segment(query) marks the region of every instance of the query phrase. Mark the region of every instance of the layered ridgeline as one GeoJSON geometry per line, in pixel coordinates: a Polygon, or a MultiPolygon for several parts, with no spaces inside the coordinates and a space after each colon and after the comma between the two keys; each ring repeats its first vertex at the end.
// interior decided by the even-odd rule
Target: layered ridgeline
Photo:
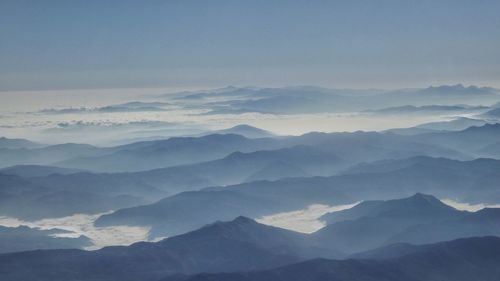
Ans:
{"type": "Polygon", "coordinates": [[[156,280],[175,273],[187,273],[233,271],[270,268],[303,260],[303,256],[314,256],[314,251],[306,241],[307,235],[276,228],[259,224],[247,218],[240,217],[228,222],[217,222],[186,234],[166,239],[160,242],[152,243],[139,243],[126,247],[109,247],[94,251],[68,250],[54,250],[27,252],[0,255],[0,279],[5,280],[122,280],[156,280]]]}
{"type": "MultiPolygon", "coordinates": [[[[0,181],[2,196],[2,215],[6,215],[29,219],[64,216],[76,213],[97,213],[154,202],[161,198],[181,192],[200,189],[208,186],[231,185],[260,180],[277,180],[290,177],[308,177],[333,175],[359,163],[388,159],[399,159],[420,155],[464,159],[468,159],[484,150],[475,147],[494,147],[498,140],[498,125],[488,125],[457,132],[412,136],[404,136],[388,133],[363,132],[347,133],[312,133],[295,137],[249,139],[238,135],[210,135],[201,137],[175,138],[159,141],[143,142],[111,148],[91,148],[92,153],[107,151],[105,156],[88,157],[88,164],[78,168],[107,169],[121,169],[128,165],[137,165],[134,169],[145,169],[161,165],[169,166],[174,161],[185,159],[201,162],[136,172],[99,173],[80,170],[76,168],[28,165],[4,168],[0,173],[4,180],[0,181]],[[443,147],[449,143],[457,148],[468,145],[470,153],[443,147]],[[468,143],[463,142],[458,145],[455,137],[467,136],[468,143]],[[16,207],[28,203],[32,208],[20,210],[16,207]],[[220,157],[221,158],[203,162],[206,158],[220,157]]],[[[75,163],[84,158],[77,157],[65,163],[75,163]]],[[[61,145],[66,148],[80,147],[73,145],[61,145]]],[[[350,199],[370,199],[356,196],[350,199]]],[[[311,181],[325,180],[312,178],[311,181]]],[[[68,155],[75,155],[75,150],[68,155]]],[[[410,190],[414,192],[426,190],[410,190]]],[[[1,158],[7,161],[11,158],[1,158]]],[[[40,149],[54,149],[47,147],[40,149]]]]}
{"type": "MultiPolygon", "coordinates": [[[[91,148],[101,150],[118,150],[105,156],[105,161],[99,156],[89,158],[95,169],[124,165],[142,163],[127,156],[133,155],[138,158],[149,155],[161,162],[156,162],[146,157],[148,163],[168,165],[168,161],[162,163],[163,158],[176,159],[185,157],[197,161],[202,161],[204,156],[192,158],[201,151],[212,151],[211,157],[222,157],[215,160],[137,172],[105,173],[88,172],[66,167],[18,166],[1,170],[2,201],[2,214],[27,219],[64,216],[76,213],[96,213],[154,202],[160,198],[180,192],[200,189],[207,186],[230,185],[259,180],[277,180],[289,177],[307,177],[332,175],[359,163],[388,159],[399,159],[420,155],[464,159],[497,151],[500,127],[496,125],[486,125],[481,127],[474,127],[461,131],[426,134],[414,136],[403,136],[390,133],[359,132],[353,133],[312,133],[297,137],[252,139],[236,135],[211,135],[202,137],[176,138],[160,141],[143,142],[127,145],[127,150],[120,150],[124,146],[112,148],[91,148]],[[33,208],[17,209],[26,203],[33,208]],[[462,138],[467,141],[457,141],[462,138]]],[[[453,198],[476,202],[488,197],[480,191],[474,199],[474,195],[451,194],[453,198]]],[[[292,183],[308,181],[315,182],[329,180],[312,178],[307,180],[299,179],[292,183]]],[[[411,192],[430,192],[442,196],[433,190],[412,189],[411,192]]],[[[369,199],[350,194],[351,201],[369,199]]],[[[327,203],[336,203],[343,200],[323,201],[327,203]]],[[[387,182],[387,188],[395,185],[387,182]]],[[[211,221],[204,221],[200,226],[211,221]]],[[[62,147],[76,147],[71,145],[62,147]]]]}
{"type": "MultiPolygon", "coordinates": [[[[458,211],[431,196],[422,194],[417,194],[409,198],[389,201],[366,201],[349,210],[334,213],[321,218],[330,224],[312,235],[319,248],[325,248],[341,256],[391,243],[405,242],[414,243],[422,243],[442,241],[463,237],[490,235],[498,235],[500,231],[497,225],[500,217],[497,209],[485,209],[475,213],[458,211]]],[[[185,208],[176,214],[174,206],[171,212],[162,212],[156,209],[157,213],[165,214],[166,218],[171,220],[175,217],[190,218],[190,223],[175,222],[168,224],[168,230],[194,227],[192,213],[182,214],[182,211],[188,212],[185,208]]],[[[207,207],[203,208],[206,220],[214,220],[212,209],[221,208],[230,208],[239,213],[241,204],[225,205],[215,200],[207,207]]],[[[252,206],[259,209],[267,206],[252,206]]],[[[177,204],[175,207],[180,208],[177,204]]]]}
{"type": "Polygon", "coordinates": [[[493,104],[499,100],[499,91],[493,88],[472,86],[466,87],[459,84],[425,88],[423,89],[409,89],[389,91],[379,90],[364,90],[330,89],[308,86],[304,86],[277,88],[261,88],[249,87],[245,88],[231,87],[210,91],[201,91],[197,93],[191,93],[179,94],[175,100],[180,106],[184,105],[192,107],[198,107],[211,110],[206,114],[238,114],[250,112],[281,114],[294,114],[340,112],[358,112],[366,110],[377,110],[389,107],[416,106],[433,106],[437,105],[454,106],[458,104],[485,105],[493,104]]]}
{"type": "MultiPolygon", "coordinates": [[[[389,131],[384,133],[366,132],[342,133],[311,133],[300,136],[253,138],[247,138],[241,135],[231,134],[214,134],[198,137],[177,137],[164,140],[147,141],[112,147],[98,147],[82,144],[63,144],[39,147],[28,145],[24,147],[13,145],[0,147],[0,166],[27,165],[45,165],[86,170],[97,172],[135,172],[204,162],[223,158],[235,152],[245,153],[290,148],[296,146],[313,146],[321,151],[334,155],[341,160],[337,165],[345,167],[356,162],[380,160],[387,158],[399,158],[420,155],[454,158],[479,157],[494,157],[499,155],[488,155],[485,149],[498,143],[500,132],[500,124],[488,124],[478,127],[472,127],[459,131],[443,131],[435,132],[436,124],[415,129],[426,129],[428,133],[421,133],[414,135],[395,135],[389,131]]],[[[486,124],[469,121],[474,125],[486,124]]]]}
{"type": "MultiPolygon", "coordinates": [[[[494,281],[500,278],[498,267],[500,260],[500,237],[484,237],[463,239],[412,248],[410,253],[402,251],[404,254],[392,258],[379,260],[356,259],[344,260],[336,260],[316,259],[268,270],[230,273],[202,274],[191,276],[175,276],[162,279],[162,281],[265,281],[271,280],[278,281],[319,281],[328,280],[349,281],[353,280],[362,281],[371,281],[375,280],[384,281],[465,281],[473,280],[494,281]]],[[[377,250],[372,254],[377,257],[377,250]]],[[[379,251],[385,252],[384,248],[379,251]]]]}
{"type": "Polygon", "coordinates": [[[374,248],[389,244],[402,243],[423,244],[451,240],[463,237],[494,235],[500,235],[500,209],[490,209],[486,208],[476,212],[458,211],[432,196],[418,193],[409,198],[385,201],[365,201],[350,209],[326,215],[321,218],[327,222],[327,226],[312,235],[321,242],[321,245],[349,254],[374,248]]]}
{"type": "MultiPolygon", "coordinates": [[[[314,278],[297,280],[320,280],[321,276],[331,278],[347,278],[375,276],[383,281],[386,275],[400,274],[401,280],[428,280],[415,278],[415,273],[406,262],[393,267],[406,259],[413,261],[422,277],[431,276],[437,272],[447,273],[438,280],[452,280],[458,273],[453,270],[444,270],[442,262],[449,265],[451,269],[461,265],[459,261],[478,271],[485,271],[489,274],[499,274],[491,267],[500,257],[500,238],[473,238],[432,245],[415,246],[406,243],[422,244],[472,236],[500,235],[500,213],[495,209],[487,209],[474,213],[458,211],[442,203],[430,195],[416,194],[408,198],[361,203],[349,210],[338,214],[331,224],[316,233],[304,234],[260,224],[246,217],[239,217],[231,221],[213,223],[191,232],[153,243],[145,242],[119,247],[109,247],[94,251],[68,250],[48,250],[7,254],[0,255],[0,277],[9,280],[156,280],[163,278],[170,280],[222,280],[245,280],[266,274],[284,274],[282,278],[289,275],[281,270],[292,267],[296,263],[307,260],[304,264],[314,264],[319,261],[327,262],[317,267],[296,268],[302,273],[295,278],[309,276],[314,278]],[[249,272],[214,276],[204,274],[192,277],[186,275],[201,273],[238,272],[249,272]],[[349,260],[338,261],[313,259],[320,258],[362,258],[362,260],[349,260]],[[420,237],[404,235],[414,228],[419,228],[420,237]],[[434,257],[429,264],[435,267],[426,267],[428,254],[434,257]],[[384,266],[378,268],[378,276],[371,271],[387,262],[384,266]],[[442,261],[436,264],[434,258],[442,261]],[[364,242],[354,244],[354,240],[364,242]]],[[[274,275],[267,277],[258,280],[274,280],[274,275]]]]}
{"type": "Polygon", "coordinates": [[[93,245],[88,237],[83,236],[75,237],[67,237],[63,236],[71,232],[59,229],[42,230],[37,228],[32,228],[27,226],[9,227],[0,226],[0,253],[16,252],[43,249],[60,249],[81,248],[93,245]]]}
{"type": "Polygon", "coordinates": [[[346,171],[342,175],[326,177],[291,178],[274,181],[260,181],[222,187],[204,189],[199,191],[184,192],[166,198],[152,204],[119,210],[111,214],[100,217],[96,222],[97,226],[127,225],[152,226],[152,236],[169,236],[190,231],[216,220],[227,220],[237,215],[243,215],[254,218],[281,212],[303,209],[312,204],[338,205],[352,203],[369,199],[381,199],[408,196],[417,192],[434,194],[440,198],[453,198],[460,201],[475,203],[497,203],[500,199],[500,193],[497,187],[500,180],[500,160],[482,159],[467,161],[459,161],[440,158],[415,157],[406,159],[381,161],[357,166],[346,171]]]}

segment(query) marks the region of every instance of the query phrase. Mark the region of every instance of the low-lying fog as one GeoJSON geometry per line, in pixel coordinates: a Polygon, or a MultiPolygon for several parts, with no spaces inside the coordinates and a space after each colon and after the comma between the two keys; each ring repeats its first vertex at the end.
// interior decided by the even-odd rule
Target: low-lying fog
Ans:
{"type": "MultiPolygon", "coordinates": [[[[72,216],[50,219],[44,219],[36,221],[23,221],[15,218],[0,216],[0,226],[17,227],[23,225],[35,228],[46,230],[55,228],[70,231],[70,233],[62,233],[53,235],[59,237],[76,237],[83,235],[91,239],[94,245],[87,248],[89,250],[98,249],[106,246],[123,245],[129,245],[136,242],[144,241],[148,241],[149,227],[125,226],[101,227],[95,227],[93,223],[101,214],[95,214],[91,215],[83,214],[77,214],[72,216]]],[[[339,211],[351,208],[360,202],[351,204],[331,206],[319,204],[313,204],[304,209],[264,216],[255,220],[260,223],[304,233],[312,233],[320,229],[326,225],[318,219],[326,213],[339,211]]],[[[444,203],[460,210],[464,210],[474,212],[486,207],[500,207],[500,205],[474,204],[463,203],[448,199],[442,199],[444,203]]],[[[154,240],[155,242],[163,238],[159,238],[154,240]]]]}
{"type": "Polygon", "coordinates": [[[317,204],[310,205],[305,209],[288,212],[285,212],[266,216],[256,219],[257,222],[304,233],[312,233],[324,227],[326,224],[318,219],[326,213],[339,211],[351,208],[359,203],[358,201],[357,203],[351,204],[332,206],[317,204]]]}
{"type": "MultiPolygon", "coordinates": [[[[140,89],[118,90],[86,90],[84,95],[81,90],[27,92],[0,92],[2,100],[0,107],[0,126],[3,137],[24,138],[48,144],[65,142],[86,143],[97,145],[113,145],[141,140],[187,135],[193,135],[212,130],[224,129],[244,123],[270,131],[280,135],[298,135],[313,131],[330,132],[363,130],[368,131],[415,126],[419,124],[443,120],[446,116],[424,115],[409,116],[404,118],[395,118],[391,116],[350,113],[337,114],[331,113],[295,114],[270,114],[253,112],[233,114],[205,114],[210,108],[203,106],[180,106],[175,99],[163,94],[174,90],[156,89],[140,89]],[[106,107],[120,105],[137,100],[145,104],[143,108],[125,109],[110,109],[106,107]],[[148,102],[161,103],[158,107],[147,104],[148,102]],[[19,100],[26,100],[30,103],[20,103],[19,100]]],[[[206,103],[211,104],[209,99],[206,103]]]]}
{"type": "Polygon", "coordinates": [[[91,239],[94,245],[86,249],[98,249],[106,246],[123,245],[129,245],[135,242],[143,241],[147,241],[148,239],[149,228],[145,227],[127,226],[101,227],[95,227],[93,223],[101,214],[88,215],[84,214],[78,214],[61,218],[45,219],[30,222],[19,220],[15,218],[5,217],[0,217],[0,226],[17,227],[21,225],[25,225],[30,227],[43,229],[44,230],[56,228],[72,232],[68,233],[55,234],[54,236],[65,237],[78,237],[82,235],[86,236],[91,239]]]}

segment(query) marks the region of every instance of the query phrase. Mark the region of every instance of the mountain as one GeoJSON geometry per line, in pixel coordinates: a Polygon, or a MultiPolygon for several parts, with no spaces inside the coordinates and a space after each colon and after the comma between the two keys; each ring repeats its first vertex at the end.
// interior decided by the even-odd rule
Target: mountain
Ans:
{"type": "Polygon", "coordinates": [[[63,234],[66,232],[58,229],[42,230],[25,226],[13,227],[8,227],[0,226],[0,253],[16,252],[43,249],[59,249],[80,248],[88,246],[92,244],[89,238],[82,236],[76,238],[54,237],[53,234],[63,234]]]}
{"type": "Polygon", "coordinates": [[[154,178],[153,174],[160,176],[161,175],[177,173],[197,175],[195,176],[211,183],[205,186],[216,185],[223,185],[236,184],[251,180],[255,175],[255,179],[266,180],[275,180],[283,177],[315,175],[330,175],[334,174],[336,169],[343,164],[342,160],[333,153],[310,146],[296,146],[273,150],[264,150],[246,153],[240,152],[235,152],[221,159],[217,160],[188,165],[174,167],[141,173],[135,173],[141,178],[154,178]]]}
{"type": "Polygon", "coordinates": [[[500,157],[500,141],[495,143],[487,145],[477,150],[477,153],[481,155],[486,155],[491,158],[499,159],[500,157]]]}
{"type": "Polygon", "coordinates": [[[113,179],[105,181],[101,179],[97,183],[94,175],[87,173],[72,174],[70,180],[62,181],[53,180],[70,176],[66,175],[52,174],[46,177],[36,178],[24,178],[14,175],[0,174],[0,215],[9,216],[29,220],[45,218],[61,217],[79,213],[102,213],[113,209],[129,207],[152,201],[144,199],[147,193],[151,196],[158,196],[161,192],[151,187],[138,185],[133,179],[113,179]]]}
{"type": "Polygon", "coordinates": [[[414,127],[406,128],[390,129],[385,131],[402,135],[414,135],[427,133],[431,133],[441,131],[459,131],[464,130],[470,127],[476,126],[477,127],[482,126],[488,123],[487,121],[480,119],[476,119],[465,117],[459,117],[449,121],[445,121],[425,123],[414,127]]]}
{"type": "Polygon", "coordinates": [[[0,209],[13,216],[33,219],[49,215],[58,217],[84,211],[96,213],[109,211],[111,207],[128,207],[155,201],[165,196],[214,185],[236,184],[250,180],[274,180],[284,177],[308,176],[308,171],[319,173],[332,174],[339,163],[339,159],[334,155],[320,151],[312,147],[300,146],[290,148],[246,153],[236,152],[222,159],[195,164],[131,173],[101,173],[77,172],[73,169],[23,165],[4,169],[3,175],[13,174],[25,177],[30,187],[25,187],[26,183],[13,184],[8,187],[32,191],[28,195],[18,192],[2,200],[5,205],[0,209]],[[78,203],[74,200],[80,201],[77,194],[84,198],[93,198],[93,204],[78,203]],[[114,197],[108,206],[100,204],[104,200],[96,197],[114,197]],[[20,202],[31,202],[31,208],[22,209],[18,208],[20,202]],[[50,204],[49,196],[53,197],[54,204],[50,204]],[[64,204],[64,200],[68,201],[74,204],[64,204]]]}
{"type": "Polygon", "coordinates": [[[490,118],[498,120],[500,117],[500,108],[494,108],[482,114],[481,116],[486,118],[490,118]]]}
{"type": "Polygon", "coordinates": [[[159,102],[147,102],[134,101],[125,103],[93,108],[82,107],[59,108],[55,109],[55,108],[44,109],[37,112],[37,113],[50,114],[63,114],[86,113],[98,112],[103,113],[128,112],[153,112],[166,111],[165,106],[169,106],[169,103],[159,102]]]}
{"type": "Polygon", "coordinates": [[[480,119],[476,119],[465,117],[458,117],[458,118],[448,121],[437,122],[427,123],[416,126],[416,128],[445,131],[457,131],[464,130],[470,127],[476,126],[477,127],[485,125],[486,121],[480,119]]]}
{"type": "Polygon", "coordinates": [[[372,170],[382,172],[363,172],[327,177],[290,178],[273,181],[258,181],[223,187],[208,188],[200,191],[185,192],[165,198],[153,204],[119,210],[111,214],[101,216],[96,223],[101,226],[118,225],[133,225],[152,226],[152,236],[169,236],[189,231],[216,220],[226,220],[237,215],[244,215],[254,218],[286,211],[301,210],[312,204],[338,205],[352,203],[362,200],[404,197],[419,192],[434,194],[441,198],[455,198],[459,201],[474,203],[500,203],[500,193],[498,189],[500,160],[482,159],[470,161],[460,161],[436,158],[420,157],[405,160],[394,160],[394,164],[388,165],[383,161],[374,163],[367,171],[372,170]],[[476,186],[481,186],[480,191],[476,186]]]}
{"type": "Polygon", "coordinates": [[[433,105],[449,105],[464,104],[480,106],[486,104],[490,104],[498,101],[499,93],[495,88],[471,86],[466,87],[460,84],[455,85],[449,85],[433,86],[422,89],[397,90],[383,94],[378,96],[380,102],[386,102],[386,106],[396,106],[394,105],[404,100],[407,104],[416,106],[433,105]]]}
{"type": "Polygon", "coordinates": [[[4,167],[16,165],[49,165],[72,158],[79,157],[87,157],[101,155],[106,153],[107,149],[97,147],[89,145],[83,144],[65,143],[67,144],[61,144],[48,146],[37,148],[0,148],[0,167],[4,167]]]}
{"type": "Polygon", "coordinates": [[[277,180],[282,178],[297,177],[306,177],[311,176],[298,166],[281,160],[277,160],[268,164],[268,165],[257,171],[248,177],[243,181],[247,182],[267,180],[277,180]]]}
{"type": "Polygon", "coordinates": [[[489,107],[479,106],[450,105],[428,105],[420,106],[407,105],[403,106],[390,107],[381,109],[365,111],[365,113],[373,114],[390,115],[446,115],[455,114],[474,113],[483,110],[483,111],[489,107]]]}
{"type": "Polygon", "coordinates": [[[420,193],[417,193],[411,197],[400,199],[396,199],[384,201],[380,200],[368,201],[364,201],[349,209],[344,210],[327,214],[321,217],[327,224],[331,224],[348,220],[354,220],[365,217],[380,217],[403,218],[406,220],[426,220],[430,218],[432,220],[440,220],[462,215],[463,213],[443,203],[438,199],[433,196],[420,193]]]}
{"type": "Polygon", "coordinates": [[[474,126],[461,131],[448,132],[444,133],[431,133],[412,136],[415,141],[417,141],[438,146],[443,146],[452,149],[462,151],[471,155],[482,157],[488,157],[488,155],[480,155],[477,151],[486,146],[496,143],[500,137],[500,123],[496,124],[487,124],[478,127],[474,126]]]}
{"type": "Polygon", "coordinates": [[[249,152],[266,149],[278,148],[282,147],[277,140],[267,138],[253,139],[249,139],[239,135],[231,134],[212,134],[207,136],[197,137],[175,137],[164,140],[150,141],[141,142],[115,147],[113,148],[114,152],[105,155],[94,157],[83,157],[75,158],[58,163],[61,167],[66,167],[83,169],[100,172],[120,172],[143,171],[174,166],[191,164],[213,160],[224,157],[236,151],[249,152]]]}
{"type": "Polygon", "coordinates": [[[254,112],[278,114],[293,114],[327,112],[336,112],[351,109],[352,98],[347,96],[351,93],[364,92],[372,92],[374,91],[352,90],[340,90],[320,88],[318,87],[298,86],[296,87],[272,88],[239,88],[233,87],[227,88],[223,91],[199,93],[185,96],[181,100],[193,102],[194,101],[200,102],[200,107],[212,110],[206,114],[238,114],[250,112],[254,112]],[[211,99],[214,101],[207,105],[206,101],[211,99]]]}
{"type": "Polygon", "coordinates": [[[50,176],[48,175],[57,174],[65,175],[83,172],[83,170],[75,169],[64,168],[52,166],[32,165],[18,165],[14,166],[8,167],[0,169],[0,173],[10,175],[15,175],[26,178],[41,177],[50,176]]]}
{"type": "MultiPolygon", "coordinates": [[[[173,156],[182,155],[189,161],[202,161],[203,157],[193,156],[198,152],[221,148],[218,153],[230,153],[217,160],[137,172],[53,174],[29,179],[33,184],[60,191],[70,187],[75,191],[92,191],[115,195],[138,196],[147,201],[157,200],[163,196],[172,195],[179,192],[194,190],[209,186],[238,184],[246,181],[259,180],[277,180],[284,177],[329,176],[361,161],[371,161],[389,158],[402,158],[417,155],[460,157],[460,153],[431,145],[416,143],[401,136],[387,134],[356,132],[357,133],[309,134],[301,136],[276,139],[249,139],[235,135],[214,135],[198,138],[182,138],[157,141],[141,142],[113,148],[106,148],[107,153],[112,150],[117,152],[105,156],[87,159],[96,162],[89,162],[93,170],[118,163],[113,169],[120,170],[125,167],[134,166],[139,169],[157,165],[162,166],[169,163],[160,161],[163,158],[169,158],[173,161],[178,161],[173,156]],[[248,152],[230,152],[243,146],[248,152]],[[148,157],[141,157],[149,153],[155,160],[147,161],[148,157]],[[132,161],[132,158],[143,159],[140,161],[132,161]],[[253,152],[252,149],[264,149],[253,152]],[[266,150],[266,145],[273,148],[266,150]]],[[[27,174],[32,173],[29,166],[17,167],[18,173],[22,170],[27,174]]]]}
{"type": "Polygon", "coordinates": [[[339,112],[359,112],[367,110],[376,110],[390,107],[413,106],[433,106],[437,105],[452,106],[465,103],[478,106],[484,104],[490,104],[499,100],[498,90],[492,88],[472,86],[466,87],[460,85],[446,85],[421,89],[409,89],[392,91],[374,90],[361,90],[329,89],[305,86],[276,88],[244,88],[230,87],[216,91],[209,91],[180,95],[177,100],[189,107],[197,107],[210,110],[207,114],[239,114],[251,112],[278,114],[293,114],[339,112]]]}
{"type": "Polygon", "coordinates": [[[355,165],[343,171],[343,174],[364,174],[383,173],[400,170],[409,170],[413,169],[417,172],[425,167],[429,169],[435,168],[437,170],[445,168],[449,169],[449,172],[453,171],[457,173],[468,174],[472,176],[476,173],[494,174],[499,163],[497,160],[485,158],[481,158],[469,161],[461,161],[444,158],[435,158],[423,156],[417,156],[408,158],[376,161],[369,163],[363,163],[355,165]]]}
{"type": "Polygon", "coordinates": [[[43,145],[24,139],[12,139],[4,137],[0,137],[0,149],[11,149],[32,148],[38,148],[43,146],[43,145]]]}
{"type": "Polygon", "coordinates": [[[101,172],[120,172],[143,171],[152,169],[199,163],[219,159],[237,151],[246,153],[264,150],[274,150],[302,145],[313,146],[318,150],[341,158],[344,166],[351,165],[361,162],[372,161],[390,158],[403,158],[420,155],[458,159],[467,159],[478,154],[477,150],[498,141],[497,128],[492,125],[485,125],[481,127],[473,127],[462,131],[424,134],[413,136],[404,136],[388,133],[365,132],[343,133],[311,133],[300,136],[293,136],[277,138],[264,138],[250,139],[239,135],[227,134],[214,134],[201,137],[181,137],[164,140],[140,142],[122,146],[108,148],[99,155],[92,157],[75,157],[58,163],[57,166],[84,169],[101,172]]]}
{"type": "Polygon", "coordinates": [[[273,150],[301,145],[314,146],[320,150],[335,155],[343,159],[343,166],[352,165],[362,161],[373,161],[388,158],[402,158],[419,155],[435,156],[459,159],[464,159],[468,156],[455,148],[450,149],[446,142],[430,143],[425,138],[412,138],[394,134],[370,132],[356,132],[352,133],[311,133],[300,136],[249,139],[239,135],[229,134],[215,134],[199,137],[177,137],[163,140],[136,142],[131,144],[104,148],[73,144],[65,144],[46,147],[38,149],[0,149],[1,162],[0,166],[25,165],[51,165],[61,167],[87,170],[97,172],[133,172],[199,163],[219,159],[237,151],[245,153],[263,150],[273,150]]]}
{"type": "MultiPolygon", "coordinates": [[[[407,198],[384,201],[370,201],[361,203],[350,209],[325,215],[321,219],[329,223],[326,227],[313,234],[322,246],[348,253],[364,251],[396,242],[419,243],[431,243],[436,241],[424,238],[420,241],[406,236],[407,239],[399,238],[411,228],[424,224],[438,224],[466,216],[465,212],[459,211],[443,203],[432,196],[419,193],[407,198]]],[[[434,231],[429,229],[428,235],[433,235],[434,231]]]]}
{"type": "Polygon", "coordinates": [[[244,124],[242,124],[233,127],[213,132],[213,133],[218,134],[234,134],[241,135],[247,138],[266,138],[273,137],[277,136],[268,131],[248,125],[244,124]]]}
{"type": "Polygon", "coordinates": [[[182,273],[189,274],[201,272],[216,272],[266,269],[304,260],[303,254],[310,254],[306,239],[307,235],[259,224],[254,221],[244,217],[240,217],[228,222],[216,222],[189,233],[173,237],[154,243],[141,242],[125,247],[109,247],[94,251],[64,250],[52,250],[25,252],[0,255],[0,280],[52,280],[157,280],[165,276],[176,273],[182,273]]]}
{"type": "MultiPolygon", "coordinates": [[[[97,170],[108,167],[118,170],[132,168],[141,169],[153,166],[168,166],[169,161],[189,161],[197,163],[138,172],[54,174],[29,178],[31,194],[4,198],[2,208],[11,214],[25,217],[50,215],[55,216],[71,214],[77,211],[105,212],[109,210],[104,201],[111,200],[113,209],[148,203],[179,192],[195,190],[209,186],[232,185],[254,180],[277,180],[286,177],[330,176],[352,165],[384,159],[399,159],[421,155],[445,157],[456,159],[469,159],[457,150],[468,151],[472,154],[493,157],[483,146],[494,145],[498,138],[496,125],[486,125],[482,127],[473,127],[463,131],[413,136],[403,136],[387,133],[364,132],[344,133],[312,133],[294,137],[251,139],[236,135],[213,135],[197,138],[175,138],[166,140],[142,142],[110,148],[82,147],[78,145],[65,145],[47,148],[46,152],[63,150],[66,156],[79,154],[79,149],[104,156],[85,158],[88,163],[83,165],[97,170]],[[29,214],[17,207],[21,204],[28,203],[43,210],[32,209],[29,214]],[[217,157],[217,153],[223,155],[218,159],[200,163],[204,157],[217,157]],[[83,204],[84,197],[93,198],[97,204],[83,204]],[[466,135],[468,142],[456,140],[466,135]],[[51,195],[56,203],[52,209],[51,195]],[[76,204],[64,204],[65,200],[76,204]]],[[[499,198],[498,193],[490,187],[497,176],[490,169],[472,174],[464,167],[449,171],[443,165],[459,164],[439,159],[404,166],[385,175],[363,175],[358,178],[346,175],[338,178],[324,179],[310,179],[311,183],[332,181],[331,186],[346,185],[355,191],[347,197],[345,190],[333,189],[327,192],[343,198],[351,197],[350,203],[360,200],[383,198],[378,196],[377,192],[393,198],[417,192],[425,192],[478,203],[495,203],[499,198]],[[487,189],[475,193],[471,191],[470,182],[480,183],[487,189]],[[454,194],[444,187],[452,183],[459,187],[454,194]],[[433,169],[439,170],[449,178],[438,178],[433,169]],[[378,181],[379,185],[369,189],[368,180],[378,181]],[[454,177],[462,178],[465,182],[458,182],[454,177]],[[404,181],[403,174],[412,180],[404,181]],[[480,179],[476,176],[481,174],[486,178],[480,179]],[[404,188],[396,188],[395,183],[404,188]]],[[[314,199],[329,204],[337,200],[318,199],[320,191],[315,191],[312,198],[304,197],[305,189],[304,185],[297,194],[301,199],[294,198],[280,202],[274,210],[294,210],[289,208],[301,208],[314,199]]],[[[272,197],[272,203],[277,200],[271,191],[263,191],[263,198],[272,197]]],[[[26,174],[32,173],[27,166],[17,168],[18,173],[24,169],[26,174]]],[[[294,185],[300,182],[307,184],[305,179],[293,181],[294,185]]],[[[266,186],[272,183],[256,183],[255,186],[266,186]]],[[[249,197],[251,192],[245,192],[245,197],[249,197]]],[[[288,191],[279,189],[283,195],[288,191]]],[[[39,149],[27,150],[31,153],[39,149]]],[[[203,221],[203,225],[211,221],[203,221]]],[[[488,163],[482,160],[477,162],[488,163]]],[[[260,212],[266,214],[267,210],[260,212]]]]}
{"type": "Polygon", "coordinates": [[[216,220],[226,220],[237,215],[242,215],[254,218],[265,215],[304,208],[313,203],[336,204],[344,204],[354,202],[345,193],[329,186],[329,182],[319,178],[310,185],[302,185],[304,179],[296,178],[291,178],[272,182],[263,181],[248,183],[221,188],[207,189],[199,191],[183,192],[163,199],[153,204],[118,210],[111,214],[102,216],[94,223],[98,226],[123,225],[130,225],[153,226],[150,235],[154,237],[169,236],[189,231],[216,220]]]}
{"type": "Polygon", "coordinates": [[[491,235],[494,236],[500,236],[500,229],[499,225],[500,219],[500,209],[496,208],[486,208],[476,212],[463,215],[453,219],[449,219],[438,223],[428,223],[419,225],[415,225],[398,234],[390,239],[389,243],[410,242],[414,244],[419,244],[445,241],[464,237],[485,236],[491,235]]]}
{"type": "Polygon", "coordinates": [[[423,246],[416,252],[396,258],[380,260],[336,260],[316,259],[269,270],[228,273],[202,274],[187,276],[179,275],[165,278],[164,281],[242,281],[265,281],[269,280],[278,281],[321,281],[325,280],[348,281],[354,280],[359,281],[465,281],[473,280],[492,281],[500,279],[500,272],[497,265],[500,261],[500,237],[480,237],[463,239],[423,246]]]}
{"type": "MultiPolygon", "coordinates": [[[[471,238],[420,246],[394,245],[374,250],[367,254],[359,254],[362,259],[333,260],[317,259],[301,262],[312,257],[319,257],[329,254],[323,245],[316,247],[312,244],[311,235],[303,234],[263,225],[244,217],[239,217],[229,222],[216,222],[191,232],[153,243],[147,242],[136,243],[130,246],[109,247],[94,251],[66,250],[44,250],[4,254],[0,254],[0,278],[7,280],[131,280],[157,280],[168,277],[164,280],[421,280],[469,280],[473,276],[479,276],[480,280],[496,280],[500,275],[497,265],[500,261],[500,237],[471,238]]],[[[412,200],[419,201],[432,199],[427,196],[417,195],[412,200]]],[[[365,232],[365,237],[372,234],[365,232]]]]}

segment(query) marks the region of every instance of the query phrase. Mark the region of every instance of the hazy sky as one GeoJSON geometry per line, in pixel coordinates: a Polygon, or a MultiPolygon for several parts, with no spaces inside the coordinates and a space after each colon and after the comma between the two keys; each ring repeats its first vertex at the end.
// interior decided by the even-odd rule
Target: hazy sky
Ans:
{"type": "Polygon", "coordinates": [[[276,85],[313,84],[334,87],[410,87],[446,83],[458,83],[500,86],[500,1],[496,0],[358,0],[332,1],[311,0],[297,1],[249,0],[245,1],[231,0],[162,0],[43,0],[0,0],[0,90],[27,90],[73,88],[157,87],[162,86],[182,87],[219,86],[231,84],[242,85],[276,85]]]}

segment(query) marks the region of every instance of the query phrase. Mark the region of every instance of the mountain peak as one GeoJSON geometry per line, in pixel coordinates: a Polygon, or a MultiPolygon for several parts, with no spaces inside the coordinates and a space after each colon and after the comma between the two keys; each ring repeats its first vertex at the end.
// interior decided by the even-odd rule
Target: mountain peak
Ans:
{"type": "Polygon", "coordinates": [[[405,208],[410,208],[415,206],[420,207],[433,207],[450,209],[451,207],[445,204],[437,198],[431,195],[418,192],[413,195],[409,197],[405,198],[386,201],[388,203],[399,203],[398,206],[405,208]]]}
{"type": "Polygon", "coordinates": [[[244,216],[239,216],[230,221],[216,221],[215,223],[209,224],[204,227],[201,228],[197,231],[208,230],[214,230],[217,232],[221,230],[226,231],[231,231],[246,229],[246,227],[257,226],[261,225],[252,219],[244,216]]]}
{"type": "Polygon", "coordinates": [[[438,201],[440,202],[437,198],[431,195],[418,192],[413,195],[407,198],[407,200],[423,200],[429,202],[434,202],[438,201]]]}
{"type": "Polygon", "coordinates": [[[492,88],[484,87],[479,87],[474,85],[466,86],[462,84],[458,84],[454,85],[449,85],[431,86],[427,88],[421,90],[421,92],[428,94],[458,95],[462,96],[469,95],[488,95],[495,94],[492,88]]]}
{"type": "Polygon", "coordinates": [[[266,130],[261,129],[247,124],[240,124],[229,128],[217,131],[215,131],[215,133],[224,134],[236,134],[244,136],[248,138],[257,138],[270,137],[274,136],[274,134],[266,130]]]}
{"type": "Polygon", "coordinates": [[[253,219],[243,216],[239,216],[235,218],[232,222],[232,223],[241,224],[247,224],[252,223],[252,224],[256,223],[253,219]]]}

